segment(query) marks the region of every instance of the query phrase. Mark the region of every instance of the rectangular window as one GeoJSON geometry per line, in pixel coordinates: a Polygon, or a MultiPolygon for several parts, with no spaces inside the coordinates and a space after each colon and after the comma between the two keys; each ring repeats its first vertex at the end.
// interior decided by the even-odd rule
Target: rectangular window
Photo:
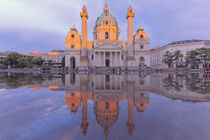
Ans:
{"type": "Polygon", "coordinates": [[[143,49],[144,47],[144,45],[140,45],[140,49],[143,49]]]}

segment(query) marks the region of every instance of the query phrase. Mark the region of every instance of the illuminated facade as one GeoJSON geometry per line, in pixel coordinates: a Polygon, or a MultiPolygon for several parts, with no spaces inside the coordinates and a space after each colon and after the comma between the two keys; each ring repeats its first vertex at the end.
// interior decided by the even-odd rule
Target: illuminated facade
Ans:
{"type": "Polygon", "coordinates": [[[95,24],[93,31],[93,41],[87,41],[87,26],[88,14],[87,9],[84,5],[80,14],[82,22],[82,35],[80,35],[75,27],[71,28],[71,29],[67,34],[66,38],[66,42],[65,65],[67,69],[87,69],[85,68],[99,69],[114,68],[112,69],[118,68],[123,69],[127,68],[128,69],[132,68],[133,69],[145,69],[150,67],[150,60],[149,51],[150,53],[149,44],[149,38],[143,28],[139,27],[135,35],[133,35],[133,20],[135,14],[131,6],[128,9],[126,17],[128,21],[128,31],[127,42],[120,40],[120,30],[116,18],[110,14],[109,7],[105,4],[102,15],[97,18],[95,24]]]}
{"type": "Polygon", "coordinates": [[[32,53],[25,53],[22,55],[35,58],[41,57],[44,61],[44,64],[53,63],[51,64],[55,67],[60,67],[61,69],[62,65],[62,59],[63,59],[65,55],[65,51],[63,50],[53,50],[47,53],[40,53],[39,51],[35,51],[32,53]]]}

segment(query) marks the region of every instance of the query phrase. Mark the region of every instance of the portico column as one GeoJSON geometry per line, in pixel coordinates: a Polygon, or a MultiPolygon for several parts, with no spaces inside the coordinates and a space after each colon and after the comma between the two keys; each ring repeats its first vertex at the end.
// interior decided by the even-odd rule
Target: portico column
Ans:
{"type": "Polygon", "coordinates": [[[112,59],[112,52],[110,52],[110,66],[114,65],[111,63],[113,62],[112,59]]]}
{"type": "Polygon", "coordinates": [[[119,51],[119,66],[121,66],[121,53],[119,51]]]}
{"type": "Polygon", "coordinates": [[[120,62],[120,68],[122,65],[122,53],[120,51],[120,60],[119,58],[120,62]]]}
{"type": "Polygon", "coordinates": [[[106,57],[105,59],[106,52],[104,52],[104,62],[103,60],[104,64],[104,67],[106,67],[106,62],[105,64],[106,61],[106,57]]]}
{"type": "Polygon", "coordinates": [[[95,62],[96,58],[96,52],[94,52],[94,66],[96,66],[96,60],[95,62]]]}
{"type": "Polygon", "coordinates": [[[117,52],[115,52],[115,68],[117,65],[117,52]]]}
{"type": "Polygon", "coordinates": [[[101,52],[99,52],[99,66],[101,66],[101,54],[100,56],[101,52]]]}

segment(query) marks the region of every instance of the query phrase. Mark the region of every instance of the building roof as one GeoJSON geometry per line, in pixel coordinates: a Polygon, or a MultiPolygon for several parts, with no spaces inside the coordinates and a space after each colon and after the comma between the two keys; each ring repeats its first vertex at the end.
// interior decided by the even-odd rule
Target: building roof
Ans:
{"type": "Polygon", "coordinates": [[[185,40],[172,42],[168,44],[161,47],[155,48],[150,50],[150,52],[155,52],[165,48],[169,46],[178,45],[188,44],[197,43],[203,43],[201,42],[205,43],[210,44],[210,40],[203,40],[194,39],[190,40],[185,40]]]}
{"type": "Polygon", "coordinates": [[[96,19],[96,24],[100,24],[104,22],[105,19],[111,20],[110,21],[113,25],[117,25],[118,27],[117,19],[116,21],[115,17],[113,17],[110,13],[107,15],[104,13],[96,19]]]}
{"type": "Polygon", "coordinates": [[[170,43],[164,46],[174,45],[181,44],[195,43],[200,42],[210,42],[210,40],[202,40],[192,39],[194,40],[189,40],[177,41],[170,43]]]}

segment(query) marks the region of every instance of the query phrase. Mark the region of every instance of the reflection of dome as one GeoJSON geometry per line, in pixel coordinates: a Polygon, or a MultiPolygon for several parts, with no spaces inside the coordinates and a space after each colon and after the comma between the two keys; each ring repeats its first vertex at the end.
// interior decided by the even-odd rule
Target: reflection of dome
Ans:
{"type": "Polygon", "coordinates": [[[135,102],[135,106],[138,112],[142,113],[146,110],[148,105],[150,104],[148,103],[141,103],[135,102]]]}
{"type": "Polygon", "coordinates": [[[96,101],[94,104],[94,112],[95,110],[96,119],[97,123],[101,125],[104,129],[104,132],[107,137],[109,133],[109,130],[116,122],[118,118],[119,110],[119,102],[117,101],[107,101],[101,100],[103,101],[96,101]]]}
{"type": "Polygon", "coordinates": [[[147,108],[147,107],[149,104],[149,94],[141,93],[140,94],[135,96],[135,99],[134,104],[136,108],[139,113],[143,113],[147,108]]]}
{"type": "Polygon", "coordinates": [[[79,93],[73,93],[69,94],[66,94],[65,100],[66,98],[66,104],[71,111],[71,112],[76,113],[79,108],[81,101],[81,94],[79,93]]]}

